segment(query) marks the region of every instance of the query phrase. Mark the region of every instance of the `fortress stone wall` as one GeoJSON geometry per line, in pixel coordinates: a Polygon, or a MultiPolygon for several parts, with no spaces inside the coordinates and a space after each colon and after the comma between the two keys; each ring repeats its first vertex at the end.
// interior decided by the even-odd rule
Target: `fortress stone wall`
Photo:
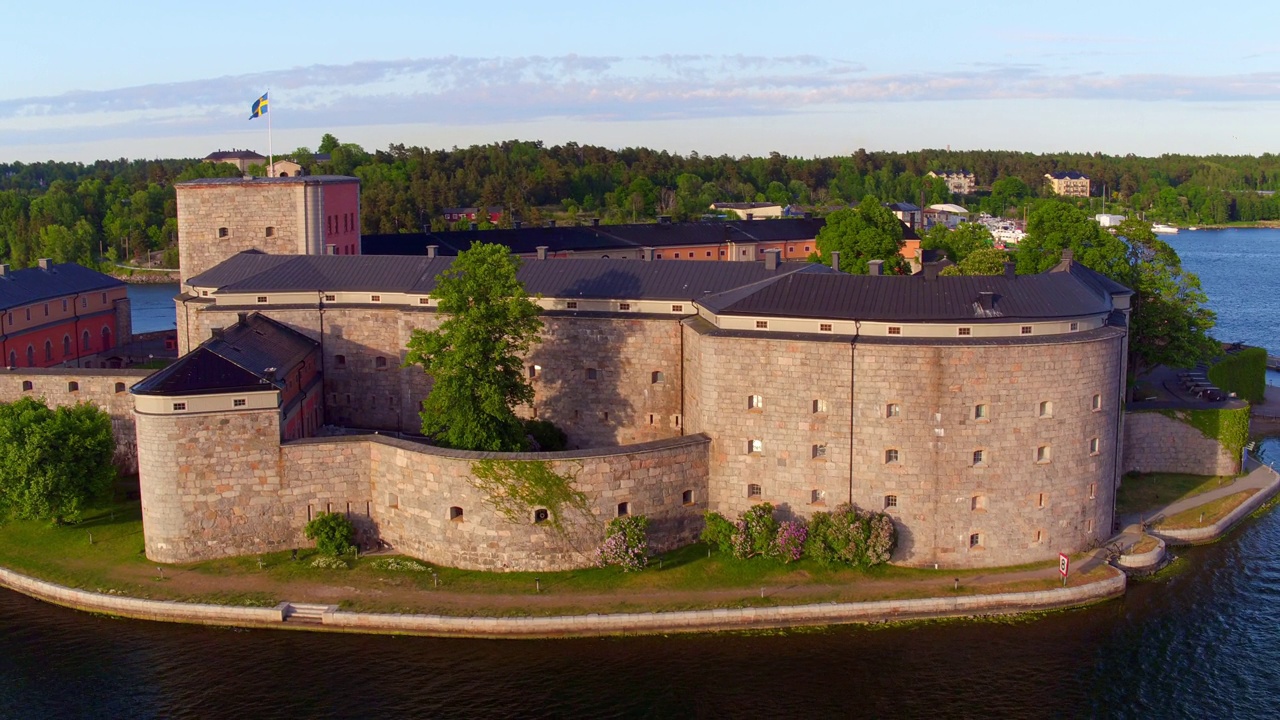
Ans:
{"type": "Polygon", "coordinates": [[[352,519],[365,542],[379,539],[426,561],[473,569],[566,569],[590,564],[607,522],[627,503],[627,512],[650,517],[652,546],[661,551],[692,542],[700,529],[706,488],[708,438],[695,436],[609,450],[520,454],[504,457],[549,462],[554,471],[570,476],[588,501],[589,515],[567,514],[566,532],[559,533],[529,517],[513,524],[486,504],[472,481],[471,463],[488,455],[443,449],[371,435],[303,440],[281,445],[277,412],[255,411],[162,416],[137,413],[139,435],[144,446],[141,480],[146,556],[160,562],[184,562],[308,546],[302,532],[306,522],[320,512],[342,512],[352,519]],[[460,518],[451,518],[452,507],[464,510],[460,518]],[[694,500],[684,504],[686,489],[694,500]]]}
{"type": "Polygon", "coordinates": [[[259,183],[261,184],[179,185],[177,195],[180,275],[183,282],[221,262],[231,255],[246,250],[257,250],[270,254],[300,253],[299,244],[305,233],[305,216],[300,210],[305,185],[299,184],[259,183]],[[225,227],[226,235],[219,234],[225,227]]]}
{"type": "Polygon", "coordinates": [[[133,414],[133,396],[127,391],[130,386],[151,374],[151,370],[57,368],[22,368],[5,370],[0,376],[0,402],[13,402],[25,396],[42,399],[51,407],[89,403],[97,405],[111,416],[116,446],[115,464],[124,473],[136,473],[138,466],[137,437],[133,414]]]}
{"type": "Polygon", "coordinates": [[[1128,412],[1125,423],[1124,472],[1168,472],[1207,475],[1232,475],[1240,471],[1241,458],[1230,452],[1217,441],[1207,437],[1194,427],[1156,411],[1128,412]]]}

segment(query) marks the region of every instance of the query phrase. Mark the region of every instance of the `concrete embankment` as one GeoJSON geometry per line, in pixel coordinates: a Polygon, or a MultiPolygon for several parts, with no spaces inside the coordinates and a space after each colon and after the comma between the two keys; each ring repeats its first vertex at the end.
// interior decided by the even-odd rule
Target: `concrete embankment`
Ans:
{"type": "Polygon", "coordinates": [[[1269,467],[1260,464],[1250,472],[1250,478],[1256,474],[1269,479],[1269,482],[1248,498],[1239,506],[1213,524],[1198,528],[1172,529],[1154,529],[1149,532],[1163,540],[1169,545],[1192,545],[1212,542],[1220,538],[1236,524],[1273,498],[1280,490],[1280,473],[1269,467]]]}
{"type": "Polygon", "coordinates": [[[659,633],[723,631],[1026,613],[1087,605],[1124,594],[1126,577],[1118,571],[1102,580],[1077,586],[1036,591],[850,603],[829,603],[759,608],[741,608],[644,613],[597,614],[545,617],[467,617],[347,612],[330,607],[312,613],[313,607],[283,603],[273,608],[249,608],[132,598],[68,588],[0,568],[0,585],[32,597],[79,610],[138,619],[222,626],[259,627],[364,633],[501,638],[534,638],[659,633]]]}

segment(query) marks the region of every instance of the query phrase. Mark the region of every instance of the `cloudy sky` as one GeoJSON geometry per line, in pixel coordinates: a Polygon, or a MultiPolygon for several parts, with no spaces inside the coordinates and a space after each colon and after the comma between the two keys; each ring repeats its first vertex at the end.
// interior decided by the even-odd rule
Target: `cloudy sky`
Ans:
{"type": "Polygon", "coordinates": [[[1280,150],[1280,3],[1120,2],[1067,7],[1059,3],[812,2],[766,3],[649,0],[645,3],[417,2],[149,2],[107,4],[66,1],[6,7],[0,65],[0,162],[138,157],[202,156],[221,147],[267,151],[266,121],[247,119],[250,102],[270,88],[274,150],[314,147],[324,131],[374,150],[395,142],[439,148],[516,138],[732,154],[831,155],[862,148],[904,150],[928,147],[1098,151],[1110,153],[1260,153],[1280,150]]]}

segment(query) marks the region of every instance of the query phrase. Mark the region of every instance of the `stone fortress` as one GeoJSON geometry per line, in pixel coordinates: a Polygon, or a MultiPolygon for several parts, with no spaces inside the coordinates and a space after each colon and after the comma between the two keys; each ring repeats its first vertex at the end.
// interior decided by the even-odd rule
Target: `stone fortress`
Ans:
{"type": "MultiPolygon", "coordinates": [[[[587,565],[610,517],[641,513],[651,519],[651,544],[660,551],[694,541],[707,510],[732,516],[758,502],[771,502],[783,516],[803,516],[847,502],[891,514],[900,534],[894,562],[913,566],[982,567],[1042,561],[1090,547],[1111,536],[1118,479],[1134,463],[1158,470],[1159,458],[1126,458],[1123,405],[1130,291],[1064,256],[1051,271],[1027,276],[943,277],[931,265],[915,276],[851,276],[820,265],[783,262],[771,251],[763,262],[691,263],[611,259],[527,260],[518,275],[543,310],[544,336],[525,361],[536,399],[522,414],[552,421],[568,433],[571,451],[496,455],[431,447],[414,436],[430,381],[418,367],[401,367],[411,331],[439,325],[432,288],[451,258],[358,255],[316,233],[360,231],[337,217],[355,203],[344,197],[327,216],[313,201],[352,178],[308,178],[196,181],[178,186],[183,292],[176,298],[180,360],[132,386],[147,557],[163,563],[303,547],[302,528],[318,512],[348,513],[366,543],[380,541],[432,563],[489,570],[555,570],[587,565]],[[563,533],[551,529],[539,507],[515,522],[494,510],[474,481],[474,462],[495,459],[544,461],[587,496],[588,511],[568,516],[563,533]]],[[[1213,453],[1217,445],[1162,419],[1143,419],[1144,432],[1213,453]]],[[[17,393],[0,382],[0,399],[17,393]]]]}

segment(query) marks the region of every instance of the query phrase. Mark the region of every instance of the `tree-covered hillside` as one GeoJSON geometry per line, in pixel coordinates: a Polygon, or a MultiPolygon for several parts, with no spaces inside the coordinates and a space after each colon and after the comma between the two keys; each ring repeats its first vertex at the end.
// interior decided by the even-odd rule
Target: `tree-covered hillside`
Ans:
{"type": "MultiPolygon", "coordinates": [[[[1280,156],[1163,156],[1156,158],[1061,153],[1041,155],[1004,151],[857,152],[849,156],[805,159],[774,154],[764,157],[682,155],[642,148],[611,149],[573,143],[548,147],[539,142],[514,141],[450,150],[395,145],[373,153],[325,134],[317,150],[329,158],[319,163],[307,147],[281,156],[294,158],[314,173],[356,174],[362,181],[362,226],[365,233],[417,232],[425,228],[444,229],[443,208],[465,206],[498,206],[504,208],[503,225],[517,219],[533,225],[555,216],[563,223],[596,216],[606,223],[641,222],[666,214],[679,221],[700,218],[714,201],[765,201],[813,206],[820,212],[857,203],[870,194],[884,201],[956,202],[995,214],[1019,214],[1021,206],[1044,194],[1043,174],[1060,170],[1079,170],[1095,180],[1094,199],[1079,202],[1097,212],[1143,212],[1150,220],[1199,224],[1280,219],[1280,196],[1257,192],[1280,190],[1280,156]],[[964,169],[975,172],[980,191],[974,196],[952,197],[929,170],[964,169]]],[[[93,163],[0,163],[0,261],[23,267],[46,255],[60,261],[130,260],[160,251],[175,261],[176,224],[173,182],[200,176],[234,174],[235,167],[189,160],[104,160],[93,163]]]]}

